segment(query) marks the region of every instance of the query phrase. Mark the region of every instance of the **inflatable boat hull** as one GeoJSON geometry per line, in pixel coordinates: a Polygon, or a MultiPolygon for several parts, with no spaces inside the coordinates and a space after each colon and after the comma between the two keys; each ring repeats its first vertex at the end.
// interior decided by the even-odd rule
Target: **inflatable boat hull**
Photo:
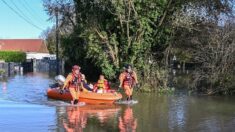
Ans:
{"type": "MultiPolygon", "coordinates": [[[[118,100],[122,98],[122,96],[121,94],[116,92],[110,93],[101,93],[85,92],[81,92],[79,97],[79,101],[84,102],[88,104],[111,104],[118,100]]],[[[59,93],[61,92],[57,89],[55,89],[49,88],[47,91],[47,96],[52,99],[68,101],[72,100],[72,97],[70,93],[69,92],[65,92],[62,94],[59,93]]]]}

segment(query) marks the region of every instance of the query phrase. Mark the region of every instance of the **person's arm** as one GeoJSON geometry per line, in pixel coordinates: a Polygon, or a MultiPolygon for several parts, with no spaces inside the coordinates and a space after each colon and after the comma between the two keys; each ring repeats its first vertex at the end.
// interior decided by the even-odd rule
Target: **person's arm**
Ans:
{"type": "Polygon", "coordinates": [[[72,79],[72,76],[73,75],[69,74],[66,79],[62,88],[63,91],[66,87],[67,87],[69,83],[72,79]]]}
{"type": "Polygon", "coordinates": [[[123,85],[124,76],[122,72],[119,76],[119,81],[120,85],[119,83],[119,87],[120,89],[123,85]]]}
{"type": "Polygon", "coordinates": [[[86,80],[82,80],[82,84],[83,88],[89,91],[93,91],[92,90],[87,83],[87,81],[86,80]]]}
{"type": "Polygon", "coordinates": [[[138,80],[136,72],[133,71],[133,77],[134,79],[136,84],[138,84],[138,80]]]}

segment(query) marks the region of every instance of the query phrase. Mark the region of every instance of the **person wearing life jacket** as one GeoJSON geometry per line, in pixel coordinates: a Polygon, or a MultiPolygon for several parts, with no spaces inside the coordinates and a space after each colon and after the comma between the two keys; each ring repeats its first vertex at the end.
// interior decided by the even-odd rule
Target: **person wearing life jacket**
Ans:
{"type": "Polygon", "coordinates": [[[110,86],[108,80],[105,79],[104,75],[100,75],[99,78],[99,79],[96,84],[95,83],[94,90],[92,91],[97,92],[106,93],[110,88],[110,86]]]}
{"type": "Polygon", "coordinates": [[[93,91],[93,85],[92,84],[88,84],[86,78],[84,74],[82,74],[82,81],[81,79],[83,87],[82,90],[84,92],[88,92],[93,91]]]}
{"type": "Polygon", "coordinates": [[[119,79],[120,83],[119,88],[121,88],[121,86],[124,90],[127,97],[127,101],[130,100],[132,100],[133,87],[137,84],[138,84],[137,75],[132,69],[131,65],[126,65],[125,68],[125,70],[120,74],[119,79]]]}
{"type": "Polygon", "coordinates": [[[81,82],[81,78],[80,67],[78,65],[74,65],[72,68],[72,73],[69,74],[66,79],[62,88],[63,91],[66,88],[68,88],[70,92],[71,96],[72,94],[72,99],[71,104],[77,104],[79,100],[80,89],[82,88],[81,82]]]}

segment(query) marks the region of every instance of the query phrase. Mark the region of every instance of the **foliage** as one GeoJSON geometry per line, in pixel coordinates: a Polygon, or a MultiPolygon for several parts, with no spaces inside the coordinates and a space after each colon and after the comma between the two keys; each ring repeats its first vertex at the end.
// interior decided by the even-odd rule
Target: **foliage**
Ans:
{"type": "Polygon", "coordinates": [[[5,74],[5,70],[4,69],[0,69],[0,76],[4,74],[5,74]]]}
{"type": "Polygon", "coordinates": [[[199,41],[199,43],[197,43],[197,47],[194,56],[195,62],[202,64],[197,68],[197,73],[194,73],[194,86],[199,90],[202,92],[210,95],[215,94],[229,94],[235,93],[235,82],[234,84],[235,78],[235,68],[234,70],[235,64],[235,43],[234,34],[235,36],[234,24],[230,25],[230,24],[224,26],[224,28],[216,27],[209,28],[207,43],[206,44],[202,41],[199,41]]]}
{"type": "Polygon", "coordinates": [[[233,0],[203,0],[199,1],[195,0],[136,0],[91,0],[87,1],[81,0],[75,0],[72,2],[69,0],[45,0],[44,5],[52,20],[55,18],[55,8],[58,7],[61,29],[65,31],[61,40],[63,55],[68,65],[72,65],[78,63],[84,68],[85,73],[90,72],[93,76],[102,73],[109,79],[116,79],[124,64],[129,63],[135,67],[143,86],[147,83],[151,86],[150,90],[162,88],[167,88],[169,75],[167,68],[169,59],[172,54],[177,54],[184,61],[190,61],[194,59],[191,51],[194,47],[190,46],[190,43],[185,47],[185,42],[191,42],[187,38],[187,34],[193,34],[199,30],[194,27],[201,23],[213,23],[219,20],[220,15],[229,16],[230,14],[233,0]],[[190,47],[188,51],[187,47],[190,47]]]}
{"type": "Polygon", "coordinates": [[[40,34],[40,38],[44,39],[46,43],[48,50],[50,54],[55,54],[56,53],[56,49],[55,34],[55,28],[54,27],[50,29],[49,27],[47,30],[43,31],[41,35],[40,34]]]}
{"type": "Polygon", "coordinates": [[[26,53],[17,51],[0,51],[0,60],[3,60],[7,62],[24,62],[26,59],[26,53]]]}

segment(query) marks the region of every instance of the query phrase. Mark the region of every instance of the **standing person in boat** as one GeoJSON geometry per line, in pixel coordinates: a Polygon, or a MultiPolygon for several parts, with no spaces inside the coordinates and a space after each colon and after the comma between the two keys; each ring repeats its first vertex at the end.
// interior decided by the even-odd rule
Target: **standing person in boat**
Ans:
{"type": "Polygon", "coordinates": [[[68,88],[70,92],[71,96],[72,94],[72,99],[71,104],[77,104],[79,100],[80,89],[82,88],[81,82],[82,78],[80,71],[81,68],[77,65],[74,65],[72,68],[72,73],[69,74],[66,79],[64,83],[64,87],[63,85],[62,90],[66,89],[64,88],[68,88]]]}
{"type": "Polygon", "coordinates": [[[121,86],[124,90],[127,97],[127,101],[132,100],[133,88],[137,83],[138,85],[137,74],[136,75],[135,71],[133,71],[131,65],[127,64],[129,65],[125,65],[125,70],[120,74],[119,79],[120,83],[119,88],[121,88],[121,86]]]}

